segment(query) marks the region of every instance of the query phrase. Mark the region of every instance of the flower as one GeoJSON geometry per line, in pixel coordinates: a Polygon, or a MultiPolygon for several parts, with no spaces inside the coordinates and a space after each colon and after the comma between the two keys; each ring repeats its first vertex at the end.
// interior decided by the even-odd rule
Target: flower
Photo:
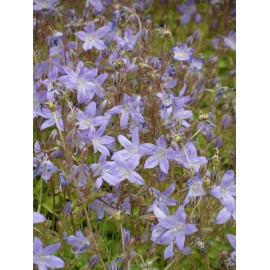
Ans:
{"type": "Polygon", "coordinates": [[[227,237],[230,243],[234,250],[231,254],[230,259],[229,257],[228,262],[226,262],[227,267],[228,266],[232,266],[236,264],[236,236],[231,234],[228,234],[227,237]]]}
{"type": "Polygon", "coordinates": [[[132,183],[140,185],[142,185],[144,184],[144,180],[143,179],[138,173],[134,171],[135,169],[139,164],[140,157],[138,155],[135,159],[135,157],[126,161],[120,156],[117,153],[114,157],[116,161],[116,166],[117,166],[116,170],[117,172],[117,176],[119,179],[119,181],[123,181],[123,180],[127,179],[132,183]]]}
{"type": "Polygon", "coordinates": [[[118,105],[107,111],[108,114],[121,114],[120,123],[120,125],[121,129],[125,128],[128,124],[129,117],[133,118],[141,122],[144,122],[144,118],[143,117],[136,109],[136,107],[143,105],[143,103],[139,101],[132,101],[131,97],[125,93],[124,96],[123,103],[122,105],[118,105]]]}
{"type": "Polygon", "coordinates": [[[37,212],[33,212],[33,224],[44,222],[46,219],[43,215],[37,212]]]}
{"type": "Polygon", "coordinates": [[[166,191],[162,192],[154,188],[149,188],[149,190],[153,192],[156,199],[155,200],[148,208],[147,210],[148,212],[152,212],[154,209],[154,205],[158,206],[159,208],[163,209],[168,206],[175,206],[178,201],[169,197],[174,191],[175,187],[175,183],[172,183],[168,189],[166,191]]]}
{"type": "Polygon", "coordinates": [[[92,99],[95,93],[93,89],[93,88],[97,86],[95,84],[92,80],[96,77],[98,70],[99,69],[95,69],[89,70],[88,68],[84,67],[84,65],[82,61],[80,61],[77,66],[75,72],[70,68],[66,66],[62,66],[64,70],[67,75],[62,75],[64,76],[59,77],[59,81],[65,85],[69,89],[76,90],[78,91],[77,98],[77,99],[80,104],[84,103],[88,104],[92,99]]]}
{"type": "Polygon", "coordinates": [[[235,203],[236,189],[234,172],[231,170],[227,170],[224,174],[221,180],[221,185],[214,188],[210,191],[210,194],[219,199],[223,205],[227,208],[230,213],[233,213],[235,209],[235,203]]]}
{"type": "Polygon", "coordinates": [[[192,53],[193,55],[194,50],[192,48],[188,48],[186,44],[183,44],[179,47],[173,47],[172,49],[174,53],[174,60],[181,61],[185,61],[190,62],[191,58],[192,53]]]}
{"type": "Polygon", "coordinates": [[[139,30],[133,39],[132,32],[132,30],[127,26],[126,28],[125,35],[124,39],[119,37],[116,37],[114,38],[120,48],[127,50],[133,51],[136,44],[140,36],[140,32],[139,30]]]}
{"type": "Polygon", "coordinates": [[[95,31],[95,26],[93,21],[89,21],[87,26],[84,28],[86,32],[82,31],[80,31],[75,34],[80,40],[84,41],[83,48],[86,51],[91,49],[94,47],[98,50],[103,50],[107,47],[106,46],[102,40],[100,39],[106,36],[110,31],[111,29],[111,25],[107,25],[102,27],[95,31]]]}
{"type": "Polygon", "coordinates": [[[226,46],[231,48],[231,49],[235,51],[236,49],[236,35],[235,31],[230,31],[227,37],[224,37],[224,42],[226,46]]]}
{"type": "Polygon", "coordinates": [[[150,154],[151,156],[147,159],[145,163],[144,168],[153,168],[159,164],[159,166],[162,172],[167,173],[168,173],[169,169],[169,161],[170,159],[174,159],[176,158],[178,153],[175,151],[170,147],[167,150],[166,145],[165,138],[161,135],[157,140],[157,146],[150,143],[145,143],[140,145],[139,148],[141,153],[144,154],[150,154]]]}
{"type": "MultiPolygon", "coordinates": [[[[158,207],[154,204],[154,213],[157,218],[159,223],[154,226],[153,228],[151,240],[156,243],[164,245],[171,245],[175,242],[179,250],[186,252],[186,250],[184,250],[185,236],[192,234],[198,230],[194,224],[190,224],[185,222],[186,218],[186,215],[184,210],[184,206],[182,204],[177,210],[175,215],[169,215],[169,213],[163,211],[158,207]]],[[[165,251],[164,257],[169,258],[167,257],[172,255],[172,247],[168,247],[165,251]]]]}
{"type": "MultiPolygon", "coordinates": [[[[133,129],[132,134],[132,142],[129,141],[126,137],[122,135],[118,135],[118,140],[120,143],[125,149],[118,151],[117,154],[125,160],[133,158],[137,159],[138,157],[140,160],[141,156],[139,152],[139,131],[138,127],[137,127],[133,129]]],[[[111,157],[114,158],[114,157],[115,156],[111,157]]]]}
{"type": "Polygon", "coordinates": [[[50,9],[54,9],[55,7],[54,8],[55,3],[59,0],[34,0],[35,5],[33,6],[33,10],[40,11],[38,10],[48,9],[46,10],[50,9]]]}
{"type": "Polygon", "coordinates": [[[203,65],[205,62],[205,60],[198,57],[194,57],[194,59],[192,56],[190,64],[190,68],[194,71],[202,71],[203,69],[203,65]]]}
{"type": "Polygon", "coordinates": [[[56,125],[62,131],[64,131],[64,126],[62,118],[61,109],[60,105],[54,112],[47,108],[45,108],[39,113],[43,118],[47,118],[49,120],[44,121],[40,128],[40,130],[43,130],[53,125],[56,125]]]}
{"type": "Polygon", "coordinates": [[[189,191],[183,203],[183,205],[185,205],[189,202],[190,198],[200,196],[204,196],[206,194],[203,188],[202,183],[202,178],[198,176],[195,176],[195,177],[188,180],[188,183],[189,191]]]}
{"type": "Polygon", "coordinates": [[[84,112],[79,109],[78,110],[77,118],[78,122],[77,123],[79,127],[79,129],[85,130],[88,129],[91,134],[95,131],[95,127],[98,126],[100,126],[108,122],[108,119],[104,116],[96,116],[96,103],[94,102],[90,102],[84,112]]]}
{"type": "Polygon", "coordinates": [[[39,270],[46,270],[49,268],[54,268],[59,269],[64,267],[64,261],[58,257],[51,255],[51,254],[59,249],[62,243],[58,243],[50,245],[45,248],[42,247],[42,243],[40,239],[38,237],[34,237],[34,242],[33,249],[34,253],[33,258],[33,263],[39,266],[39,270]]]}
{"type": "Polygon", "coordinates": [[[183,13],[183,15],[181,19],[181,24],[184,25],[182,24],[187,24],[190,20],[191,15],[195,12],[196,12],[196,6],[195,8],[194,0],[187,0],[187,4],[185,5],[178,5],[177,8],[178,6],[178,11],[182,13],[183,13]]]}
{"type": "Polygon", "coordinates": [[[104,153],[102,153],[98,161],[98,163],[95,163],[90,165],[92,169],[93,173],[93,177],[98,177],[96,181],[96,187],[99,188],[101,187],[103,180],[104,180],[111,185],[115,186],[119,184],[120,181],[119,180],[116,174],[115,170],[116,166],[116,162],[114,161],[106,161],[106,154],[104,153]]]}
{"type": "Polygon", "coordinates": [[[66,240],[68,244],[69,244],[74,247],[76,251],[76,255],[80,253],[83,253],[87,247],[88,248],[90,245],[90,243],[87,237],[86,237],[82,234],[81,230],[77,230],[79,231],[76,231],[76,236],[72,235],[68,236],[66,240]]]}

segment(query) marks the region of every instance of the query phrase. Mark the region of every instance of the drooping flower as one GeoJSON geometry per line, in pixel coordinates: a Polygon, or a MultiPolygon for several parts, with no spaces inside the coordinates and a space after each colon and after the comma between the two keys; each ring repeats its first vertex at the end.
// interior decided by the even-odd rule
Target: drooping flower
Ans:
{"type": "Polygon", "coordinates": [[[33,260],[34,264],[38,265],[39,269],[40,270],[47,270],[48,268],[59,269],[64,267],[64,261],[58,257],[51,255],[53,253],[59,249],[62,243],[58,243],[50,245],[44,248],[42,247],[42,243],[40,239],[38,237],[34,237],[34,241],[33,250],[34,251],[33,260]]]}
{"type": "Polygon", "coordinates": [[[230,31],[227,37],[224,37],[224,42],[226,46],[231,48],[231,49],[235,51],[236,49],[236,35],[235,31],[230,31]]]}
{"type": "Polygon", "coordinates": [[[98,50],[102,50],[106,49],[106,45],[104,43],[101,39],[107,35],[111,29],[111,25],[107,25],[100,28],[95,31],[95,26],[93,21],[89,21],[87,26],[84,28],[85,32],[84,31],[80,31],[75,34],[80,40],[84,41],[83,48],[86,51],[91,49],[94,47],[98,50]]]}
{"type": "Polygon", "coordinates": [[[155,201],[149,206],[147,210],[148,212],[152,212],[154,209],[154,205],[158,206],[159,208],[163,209],[168,206],[175,206],[178,201],[172,198],[169,198],[169,196],[171,196],[174,191],[175,187],[175,183],[172,183],[168,189],[166,191],[162,192],[154,188],[149,188],[150,191],[153,192],[153,193],[155,197],[155,201]]]}
{"type": "Polygon", "coordinates": [[[87,237],[85,237],[81,231],[82,230],[78,230],[77,232],[76,230],[76,236],[72,235],[68,236],[66,240],[68,244],[75,248],[76,254],[83,253],[87,247],[88,248],[90,245],[90,243],[87,237]]]}
{"type": "Polygon", "coordinates": [[[143,105],[143,103],[139,101],[133,101],[130,96],[125,93],[124,95],[124,99],[123,100],[122,105],[118,105],[107,111],[108,114],[121,114],[120,123],[120,125],[121,129],[125,128],[128,124],[129,117],[134,118],[139,121],[142,122],[144,122],[144,118],[143,117],[136,109],[138,107],[142,105],[143,105]]]}
{"type": "Polygon", "coordinates": [[[127,26],[126,29],[125,33],[125,37],[124,38],[118,37],[117,36],[114,38],[120,48],[127,50],[133,51],[136,44],[140,36],[140,31],[138,31],[134,38],[132,34],[133,33],[131,29],[127,26]]]}

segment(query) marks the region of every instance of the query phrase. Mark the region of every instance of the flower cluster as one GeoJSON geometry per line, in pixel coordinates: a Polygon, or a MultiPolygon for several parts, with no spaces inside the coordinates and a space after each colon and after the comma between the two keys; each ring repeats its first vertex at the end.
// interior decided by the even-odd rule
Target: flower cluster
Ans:
{"type": "Polygon", "coordinates": [[[34,0],[34,46],[33,103],[34,143],[33,177],[34,181],[34,263],[40,270],[64,268],[71,269],[123,269],[135,267],[142,269],[164,269],[180,260],[184,270],[195,267],[190,255],[195,253],[197,269],[221,269],[233,266],[236,260],[235,251],[225,258],[220,247],[220,239],[229,239],[222,244],[225,250],[235,249],[236,187],[235,172],[235,59],[236,41],[234,13],[227,12],[221,16],[219,11],[225,4],[220,1],[210,1],[203,3],[191,0],[178,5],[172,1],[126,1],[92,0],[80,1],[34,0]],[[157,25],[161,18],[167,18],[166,25],[157,25]]]}

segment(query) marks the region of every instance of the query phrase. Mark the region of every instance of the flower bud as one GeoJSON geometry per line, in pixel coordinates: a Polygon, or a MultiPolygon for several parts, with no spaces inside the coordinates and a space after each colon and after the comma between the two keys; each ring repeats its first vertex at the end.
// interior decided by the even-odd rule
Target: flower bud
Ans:
{"type": "Polygon", "coordinates": [[[91,269],[96,267],[96,266],[99,262],[99,257],[97,255],[93,255],[88,262],[88,264],[90,268],[91,269]]]}
{"type": "Polygon", "coordinates": [[[63,214],[66,216],[70,215],[72,210],[72,206],[70,202],[69,202],[64,206],[63,210],[63,214]]]}
{"type": "Polygon", "coordinates": [[[124,228],[124,246],[127,246],[130,241],[130,231],[128,229],[124,228]]]}

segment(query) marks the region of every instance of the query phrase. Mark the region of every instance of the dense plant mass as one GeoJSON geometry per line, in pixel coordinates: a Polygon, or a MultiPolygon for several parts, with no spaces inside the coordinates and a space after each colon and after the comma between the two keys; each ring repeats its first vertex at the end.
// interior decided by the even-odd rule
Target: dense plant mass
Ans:
{"type": "Polygon", "coordinates": [[[144,0],[129,1],[97,0],[76,1],[66,0],[34,0],[33,30],[34,42],[34,104],[33,108],[34,120],[34,214],[34,269],[135,269],[235,269],[235,249],[236,187],[235,172],[235,58],[236,44],[235,21],[235,1],[225,0],[196,1],[144,0]]]}

